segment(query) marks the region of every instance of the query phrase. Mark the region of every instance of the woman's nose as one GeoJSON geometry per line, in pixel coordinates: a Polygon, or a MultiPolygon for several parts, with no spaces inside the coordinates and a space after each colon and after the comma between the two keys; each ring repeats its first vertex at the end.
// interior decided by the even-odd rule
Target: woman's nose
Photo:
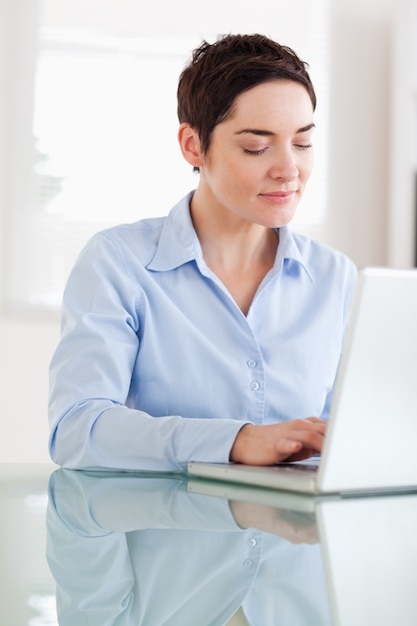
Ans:
{"type": "Polygon", "coordinates": [[[295,180],[298,176],[299,172],[295,157],[291,150],[283,150],[279,152],[279,153],[270,169],[270,176],[275,179],[283,179],[287,181],[295,180]]]}

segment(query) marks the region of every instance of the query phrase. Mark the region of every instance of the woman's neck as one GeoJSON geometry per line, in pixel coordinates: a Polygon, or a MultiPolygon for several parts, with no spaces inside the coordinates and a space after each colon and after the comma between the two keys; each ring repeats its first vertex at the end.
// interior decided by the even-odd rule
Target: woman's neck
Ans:
{"type": "Polygon", "coordinates": [[[245,315],[262,280],[274,264],[279,240],[278,234],[275,230],[253,223],[249,222],[230,213],[222,212],[220,220],[218,212],[203,208],[196,203],[191,206],[191,216],[202,249],[203,257],[208,266],[221,280],[245,315]]]}

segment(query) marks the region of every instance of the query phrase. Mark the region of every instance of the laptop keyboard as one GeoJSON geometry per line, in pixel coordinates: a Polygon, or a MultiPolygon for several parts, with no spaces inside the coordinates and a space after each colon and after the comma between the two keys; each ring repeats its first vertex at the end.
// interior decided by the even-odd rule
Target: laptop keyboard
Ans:
{"type": "Polygon", "coordinates": [[[280,469],[287,470],[292,472],[296,471],[303,472],[317,472],[319,465],[317,464],[309,464],[305,463],[305,464],[297,462],[298,463],[287,463],[278,463],[277,465],[280,469]]]}

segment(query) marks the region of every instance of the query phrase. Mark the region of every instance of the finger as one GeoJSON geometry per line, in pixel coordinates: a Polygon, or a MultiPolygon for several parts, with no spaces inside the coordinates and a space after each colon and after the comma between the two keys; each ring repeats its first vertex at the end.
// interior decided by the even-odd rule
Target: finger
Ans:
{"type": "Polygon", "coordinates": [[[294,439],[280,438],[276,441],[275,447],[277,452],[280,456],[283,455],[287,456],[298,453],[303,447],[302,442],[294,439]]]}
{"type": "Polygon", "coordinates": [[[310,418],[298,419],[285,423],[285,427],[293,431],[303,431],[308,430],[320,432],[324,433],[327,427],[327,422],[318,418],[312,417],[310,418]]]}
{"type": "Polygon", "coordinates": [[[291,434],[290,440],[294,441],[300,444],[300,447],[298,451],[302,450],[302,451],[306,450],[308,456],[322,451],[325,435],[325,433],[308,430],[303,431],[298,431],[291,434]]]}
{"type": "Polygon", "coordinates": [[[286,460],[287,462],[302,461],[306,460],[317,454],[316,450],[306,448],[302,448],[300,451],[294,454],[287,457],[286,460]]]}

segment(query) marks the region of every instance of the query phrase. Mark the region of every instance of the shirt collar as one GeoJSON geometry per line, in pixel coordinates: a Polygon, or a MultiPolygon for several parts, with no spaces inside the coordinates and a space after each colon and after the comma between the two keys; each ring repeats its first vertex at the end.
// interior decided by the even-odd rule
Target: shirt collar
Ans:
{"type": "Polygon", "coordinates": [[[278,270],[284,266],[284,261],[289,272],[297,270],[295,269],[301,266],[313,283],[313,274],[312,267],[305,249],[308,239],[298,235],[295,235],[288,226],[279,227],[279,244],[274,267],[278,270]]]}
{"type": "MultiPolygon", "coordinates": [[[[191,220],[190,211],[190,202],[195,191],[191,191],[174,206],[166,218],[163,225],[160,238],[154,256],[147,265],[147,269],[154,271],[168,271],[194,260],[202,261],[202,250],[191,220]]],[[[275,271],[280,271],[286,261],[287,270],[291,271],[296,266],[301,266],[312,281],[312,272],[300,246],[301,240],[296,239],[288,226],[284,226],[279,229],[279,244],[274,267],[275,271]]]]}
{"type": "Polygon", "coordinates": [[[155,271],[169,271],[198,258],[202,257],[201,247],[192,223],[189,207],[194,192],[192,191],[179,201],[172,209],[164,221],[159,241],[154,256],[147,265],[147,269],[155,271]]]}

